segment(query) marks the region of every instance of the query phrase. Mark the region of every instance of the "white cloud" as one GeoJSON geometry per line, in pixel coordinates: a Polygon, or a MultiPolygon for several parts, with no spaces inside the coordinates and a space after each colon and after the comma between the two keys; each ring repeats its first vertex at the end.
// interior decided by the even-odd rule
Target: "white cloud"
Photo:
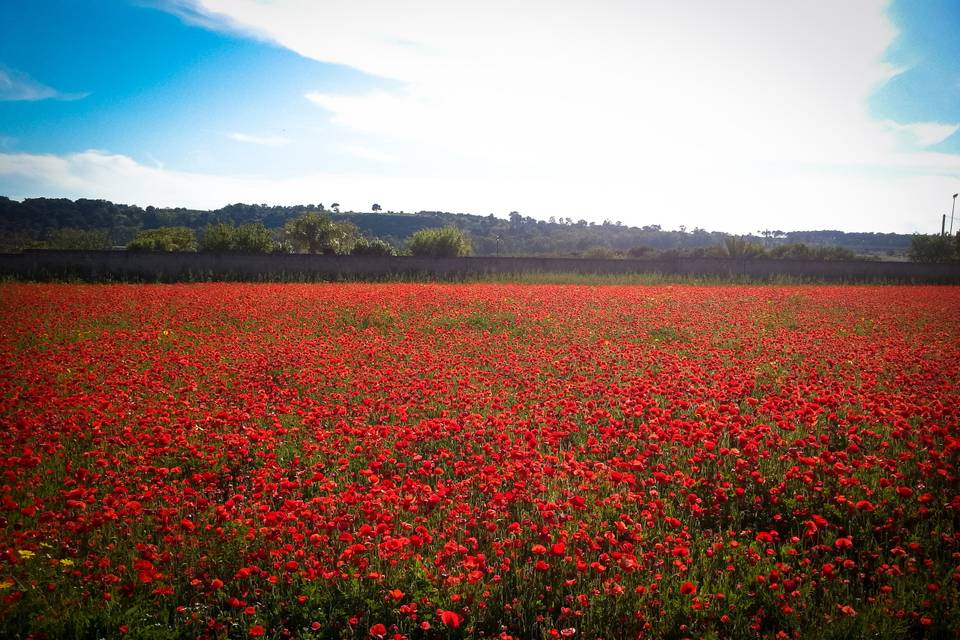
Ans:
{"type": "Polygon", "coordinates": [[[16,70],[0,66],[0,101],[36,101],[49,99],[66,100],[78,100],[89,94],[81,93],[69,94],[61,92],[34,79],[27,74],[16,70]]]}
{"type": "Polygon", "coordinates": [[[173,14],[187,24],[211,30],[225,31],[238,35],[266,39],[270,39],[255,29],[237,24],[228,15],[220,13],[214,13],[207,9],[202,8],[195,0],[131,0],[134,4],[164,11],[173,14]]]}
{"type": "Polygon", "coordinates": [[[342,150],[355,157],[381,163],[391,162],[394,160],[393,156],[384,152],[368,148],[362,145],[354,144],[341,145],[342,150]]]}
{"type": "MultiPolygon", "coordinates": [[[[652,219],[624,212],[623,220],[733,228],[785,209],[778,194],[758,198],[770,183],[819,209],[779,223],[780,228],[809,227],[818,215],[833,226],[848,226],[853,219],[872,229],[874,217],[852,213],[872,197],[852,197],[880,174],[894,175],[899,189],[881,209],[900,202],[901,228],[917,216],[937,217],[937,210],[919,210],[917,205],[933,195],[918,190],[958,182],[959,156],[924,150],[954,132],[953,125],[877,122],[870,117],[866,101],[873,91],[901,71],[881,61],[897,33],[886,13],[888,0],[731,1],[615,0],[490,0],[482,3],[441,0],[328,0],[320,4],[309,0],[198,0],[197,11],[226,20],[310,58],[344,65],[399,82],[401,88],[347,96],[328,89],[306,94],[335,125],[392,144],[407,144],[442,163],[465,168],[451,179],[511,186],[509,192],[533,205],[526,213],[546,217],[565,207],[587,212],[600,196],[616,202],[642,202],[652,219]]],[[[479,210],[490,187],[462,192],[453,208],[479,210]]],[[[426,179],[436,167],[406,167],[426,179]]]]}
{"type": "Polygon", "coordinates": [[[271,147],[279,147],[289,144],[290,140],[284,136],[272,135],[255,135],[238,132],[232,132],[224,134],[229,138],[235,141],[239,142],[271,147]]]}
{"type": "Polygon", "coordinates": [[[912,123],[902,124],[890,120],[882,121],[882,125],[895,132],[901,132],[907,134],[919,147],[927,147],[940,143],[950,137],[960,129],[960,125],[956,124],[930,123],[912,123]]]}
{"type": "Polygon", "coordinates": [[[126,156],[93,150],[64,156],[0,153],[0,191],[14,198],[43,196],[100,198],[143,205],[215,208],[237,201],[289,204],[339,201],[345,209],[367,210],[373,200],[392,210],[464,210],[463,202],[471,203],[470,212],[484,214],[492,212],[503,217],[512,209],[527,213],[537,211],[549,215],[657,223],[673,229],[680,224],[737,232],[765,229],[831,229],[911,232],[939,230],[939,214],[949,210],[949,195],[956,191],[956,178],[941,175],[859,176],[826,175],[816,172],[787,175],[772,173],[758,176],[746,192],[720,168],[684,184],[679,180],[643,184],[626,193],[608,189],[608,183],[582,180],[559,184],[552,178],[513,179],[509,177],[458,176],[443,178],[350,173],[315,173],[280,179],[257,176],[228,176],[183,172],[143,165],[126,156]],[[690,203],[689,214],[681,219],[666,219],[660,214],[676,206],[678,192],[690,203]],[[733,203],[740,215],[731,218],[715,207],[716,202],[733,203]]]}

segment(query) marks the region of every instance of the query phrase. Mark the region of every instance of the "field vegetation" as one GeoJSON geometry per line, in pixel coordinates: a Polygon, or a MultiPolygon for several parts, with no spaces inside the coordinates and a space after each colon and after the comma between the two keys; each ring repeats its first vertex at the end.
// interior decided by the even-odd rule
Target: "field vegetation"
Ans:
{"type": "Polygon", "coordinates": [[[960,289],[943,287],[624,285],[516,284],[300,284],[60,285],[2,284],[0,297],[0,636],[8,638],[181,638],[955,638],[960,631],[960,289]]]}

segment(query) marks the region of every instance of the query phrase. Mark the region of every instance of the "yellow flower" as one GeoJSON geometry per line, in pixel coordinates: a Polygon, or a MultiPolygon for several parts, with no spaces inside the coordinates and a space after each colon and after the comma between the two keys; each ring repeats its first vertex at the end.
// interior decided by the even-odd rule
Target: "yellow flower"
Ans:
{"type": "Polygon", "coordinates": [[[14,586],[15,582],[10,578],[4,578],[0,583],[0,590],[4,590],[14,586]]]}
{"type": "Polygon", "coordinates": [[[28,550],[18,550],[19,556],[23,559],[27,559],[27,560],[31,559],[35,556],[35,552],[28,550]]]}
{"type": "Polygon", "coordinates": [[[59,562],[62,566],[69,567],[74,565],[74,561],[70,559],[61,559],[59,562]]]}

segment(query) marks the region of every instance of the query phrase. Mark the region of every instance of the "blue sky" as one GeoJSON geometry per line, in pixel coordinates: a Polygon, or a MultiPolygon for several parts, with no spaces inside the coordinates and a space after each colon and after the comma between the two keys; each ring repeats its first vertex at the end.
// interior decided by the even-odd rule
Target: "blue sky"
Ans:
{"type": "MultiPolygon", "coordinates": [[[[904,71],[890,80],[871,97],[871,109],[875,116],[903,122],[918,122],[935,121],[960,123],[960,4],[954,0],[900,0],[891,5],[889,13],[900,32],[884,56],[887,61],[904,71]]],[[[955,134],[932,148],[953,153],[960,153],[960,135],[955,134]]]]}
{"type": "Polygon", "coordinates": [[[368,210],[372,201],[394,210],[440,209],[504,215],[514,209],[535,217],[556,216],[744,232],[762,228],[933,231],[960,185],[960,4],[952,0],[805,2],[734,0],[722,8],[713,2],[531,0],[521,6],[500,0],[486,3],[262,0],[0,0],[0,194],[12,197],[100,197],[122,202],[214,208],[235,201],[278,203],[340,202],[349,209],[368,210]]]}

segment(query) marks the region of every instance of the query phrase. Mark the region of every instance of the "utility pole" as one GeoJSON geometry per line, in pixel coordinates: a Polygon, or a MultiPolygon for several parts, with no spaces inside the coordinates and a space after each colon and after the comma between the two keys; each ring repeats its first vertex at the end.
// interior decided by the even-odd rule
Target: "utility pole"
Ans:
{"type": "Polygon", "coordinates": [[[951,212],[950,235],[953,236],[953,228],[954,212],[957,198],[960,194],[956,193],[952,195],[953,200],[951,212]]]}
{"type": "Polygon", "coordinates": [[[945,236],[946,234],[946,214],[943,214],[942,219],[941,236],[945,236]]]}

